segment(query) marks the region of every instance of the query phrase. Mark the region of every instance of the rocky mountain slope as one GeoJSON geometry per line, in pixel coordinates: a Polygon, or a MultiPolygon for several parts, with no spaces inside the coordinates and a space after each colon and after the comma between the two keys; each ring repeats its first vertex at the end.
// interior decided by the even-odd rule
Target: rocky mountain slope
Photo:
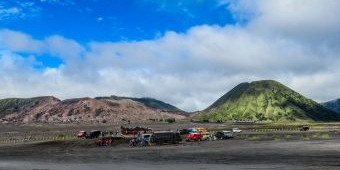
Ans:
{"type": "Polygon", "coordinates": [[[334,111],[335,112],[340,113],[340,99],[335,99],[337,100],[328,101],[330,102],[321,103],[321,105],[322,105],[327,108],[334,111]]]}
{"type": "Polygon", "coordinates": [[[124,97],[111,95],[110,97],[97,97],[94,99],[103,100],[109,100],[107,101],[114,100],[114,101],[121,100],[130,100],[144,104],[146,106],[151,108],[160,110],[170,112],[185,112],[181,110],[174,106],[164,102],[151,98],[140,98],[124,97]]]}
{"type": "Polygon", "coordinates": [[[193,116],[193,119],[218,121],[235,120],[278,121],[333,121],[340,120],[340,115],[326,108],[312,100],[306,98],[298,93],[276,81],[270,80],[265,80],[263,81],[257,81],[249,83],[242,83],[240,84],[224,95],[209,107],[203,111],[198,113],[193,116]]]}
{"type": "Polygon", "coordinates": [[[84,122],[95,123],[118,122],[124,121],[139,122],[153,120],[158,120],[170,118],[181,119],[185,118],[185,115],[181,112],[172,111],[161,109],[149,107],[141,102],[136,101],[129,99],[121,99],[117,100],[113,99],[100,99],[84,98],[68,99],[62,101],[54,97],[48,96],[44,97],[39,97],[22,99],[18,98],[4,99],[0,100],[0,122],[5,123],[23,123],[38,122],[61,123],[75,123],[84,122]]]}

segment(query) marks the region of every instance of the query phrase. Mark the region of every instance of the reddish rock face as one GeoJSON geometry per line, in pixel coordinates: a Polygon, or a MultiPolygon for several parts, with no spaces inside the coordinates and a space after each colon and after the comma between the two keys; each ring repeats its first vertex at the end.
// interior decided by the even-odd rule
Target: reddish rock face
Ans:
{"type": "Polygon", "coordinates": [[[0,122],[25,123],[37,122],[58,123],[75,123],[84,122],[95,123],[118,122],[124,121],[139,122],[171,118],[180,119],[186,118],[183,114],[159,110],[145,106],[144,104],[129,99],[119,100],[101,100],[89,98],[83,98],[69,99],[61,101],[59,99],[52,97],[36,97],[38,98],[20,99],[2,99],[5,100],[13,100],[13,107],[9,107],[5,110],[5,114],[0,115],[0,122]],[[21,104],[14,104],[19,103],[21,104]]]}

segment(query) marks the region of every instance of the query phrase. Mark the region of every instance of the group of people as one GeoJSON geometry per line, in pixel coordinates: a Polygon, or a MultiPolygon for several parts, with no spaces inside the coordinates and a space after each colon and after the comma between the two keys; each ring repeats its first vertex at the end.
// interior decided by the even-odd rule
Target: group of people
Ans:
{"type": "Polygon", "coordinates": [[[142,134],[140,133],[138,133],[137,137],[132,138],[130,141],[129,145],[134,147],[135,146],[150,146],[151,144],[149,139],[148,138],[144,138],[142,134]]]}

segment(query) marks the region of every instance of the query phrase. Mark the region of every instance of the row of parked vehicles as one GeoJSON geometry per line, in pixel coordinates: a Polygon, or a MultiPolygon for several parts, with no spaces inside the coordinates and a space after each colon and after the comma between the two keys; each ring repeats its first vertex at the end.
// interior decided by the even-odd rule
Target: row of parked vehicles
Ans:
{"type": "Polygon", "coordinates": [[[93,130],[87,133],[86,131],[79,131],[77,135],[75,135],[79,138],[85,138],[89,139],[98,138],[100,135],[101,137],[102,132],[99,130],[93,130]]]}
{"type": "MultiPolygon", "coordinates": [[[[183,129],[175,131],[153,131],[148,128],[147,127],[148,131],[140,131],[133,129],[134,138],[130,141],[130,145],[135,146],[140,145],[144,146],[149,145],[152,143],[160,145],[166,143],[176,144],[182,141],[183,139],[188,142],[191,141],[217,140],[223,140],[233,138],[234,133],[239,133],[243,131],[238,128],[234,128],[231,130],[227,130],[219,131],[211,133],[207,129],[203,128],[191,128],[183,129]]],[[[99,130],[93,130],[88,132],[84,131],[79,131],[76,136],[79,138],[84,138],[89,139],[100,138],[94,142],[98,145],[111,145],[114,140],[113,133],[108,134],[99,130]]],[[[310,126],[305,125],[300,127],[300,131],[308,131],[310,126]]],[[[128,131],[125,127],[121,132],[128,131]]],[[[116,138],[118,133],[116,132],[116,138]]]]}
{"type": "Polygon", "coordinates": [[[142,138],[141,145],[151,145],[151,143],[159,144],[160,145],[166,143],[174,144],[178,144],[179,142],[183,141],[183,137],[181,136],[184,136],[186,141],[201,141],[206,140],[219,139],[221,140],[226,139],[233,138],[233,132],[231,131],[219,131],[214,134],[212,134],[209,132],[195,132],[189,133],[185,135],[181,135],[179,132],[167,131],[157,131],[150,134],[142,134],[142,138]]]}
{"type": "Polygon", "coordinates": [[[136,141],[136,143],[132,145],[130,141],[130,145],[134,146],[138,145],[145,146],[149,145],[150,147],[151,143],[161,145],[165,143],[172,144],[177,144],[182,141],[182,137],[181,136],[178,132],[168,131],[157,131],[150,134],[141,134],[140,138],[138,137],[131,140],[136,141]]]}
{"type": "MultiPolygon", "coordinates": [[[[151,143],[158,144],[160,145],[166,143],[176,144],[180,142],[184,139],[187,141],[197,141],[210,140],[221,139],[219,140],[233,138],[233,133],[238,133],[242,131],[239,129],[234,129],[231,131],[218,131],[214,133],[210,133],[207,129],[203,128],[190,128],[174,131],[157,131],[150,133],[146,133],[142,132],[135,135],[133,139],[129,142],[131,146],[142,145],[151,145],[151,143]]],[[[111,145],[115,138],[110,135],[104,135],[102,131],[97,130],[93,130],[88,132],[84,131],[79,131],[77,135],[78,138],[85,138],[89,139],[100,138],[94,142],[98,145],[111,145]]]]}
{"type": "Polygon", "coordinates": [[[222,140],[226,139],[233,138],[233,132],[231,131],[219,131],[214,134],[209,133],[211,132],[194,133],[190,133],[185,137],[186,141],[194,141],[211,140],[216,140],[214,139],[222,140]]]}
{"type": "Polygon", "coordinates": [[[227,130],[222,131],[218,131],[213,133],[208,132],[207,129],[203,128],[187,128],[189,129],[184,129],[180,130],[181,135],[182,134],[186,134],[185,138],[187,142],[188,141],[194,141],[209,140],[222,139],[226,139],[233,138],[233,133],[238,133],[242,132],[242,130],[238,128],[234,128],[230,131],[225,131],[227,130]]]}
{"type": "Polygon", "coordinates": [[[76,135],[78,138],[82,138],[91,139],[102,137],[101,138],[95,141],[95,144],[102,146],[105,145],[111,145],[113,143],[114,139],[112,136],[101,136],[104,134],[99,130],[93,130],[88,132],[84,131],[79,131],[76,135]]]}

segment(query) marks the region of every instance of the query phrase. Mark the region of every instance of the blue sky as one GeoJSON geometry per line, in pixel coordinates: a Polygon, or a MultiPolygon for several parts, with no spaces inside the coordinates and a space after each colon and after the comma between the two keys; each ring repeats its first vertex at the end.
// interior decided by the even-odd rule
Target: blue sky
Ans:
{"type": "Polygon", "coordinates": [[[227,9],[226,5],[221,4],[218,0],[197,0],[175,1],[130,0],[117,0],[113,1],[105,0],[77,0],[73,1],[69,0],[50,0],[34,1],[20,0],[18,1],[6,0],[1,3],[3,8],[14,8],[25,14],[20,14],[4,17],[2,22],[1,27],[15,30],[19,30],[38,38],[43,38],[47,36],[56,34],[82,42],[95,41],[135,41],[149,39],[153,39],[163,35],[167,31],[184,32],[194,26],[206,24],[223,26],[229,23],[234,23],[233,17],[227,9]]]}
{"type": "Polygon", "coordinates": [[[52,95],[62,99],[87,96],[92,97],[114,95],[137,97],[153,97],[175,105],[184,110],[192,111],[204,109],[233,87],[241,82],[265,79],[275,79],[317,101],[325,101],[340,98],[339,75],[338,66],[340,62],[340,21],[337,17],[340,13],[337,8],[340,4],[337,0],[287,0],[281,1],[257,0],[119,0],[2,0],[0,5],[0,98],[17,97],[30,97],[44,95],[52,95]]]}
{"type": "MultiPolygon", "coordinates": [[[[217,0],[156,1],[148,0],[119,0],[115,1],[101,0],[39,0],[35,1],[29,0],[20,0],[18,1],[7,0],[0,2],[1,12],[0,11],[1,23],[0,28],[14,30],[26,33],[37,39],[41,39],[53,35],[61,35],[66,38],[72,39],[84,44],[90,41],[118,42],[125,41],[137,41],[153,39],[161,37],[168,31],[174,31],[178,33],[184,33],[192,27],[205,24],[222,26],[235,23],[232,15],[227,9],[227,5],[217,0]],[[8,11],[6,15],[6,8],[8,11]]],[[[43,64],[36,65],[37,69],[48,67],[58,67],[64,62],[53,56],[43,55],[35,58],[43,64]]]]}

